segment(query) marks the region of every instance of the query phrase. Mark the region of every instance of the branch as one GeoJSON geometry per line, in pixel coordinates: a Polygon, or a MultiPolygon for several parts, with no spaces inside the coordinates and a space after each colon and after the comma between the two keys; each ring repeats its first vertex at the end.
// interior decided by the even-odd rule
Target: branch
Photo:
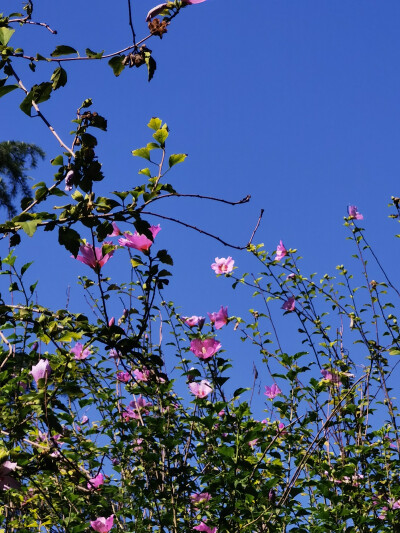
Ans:
{"type": "MultiPolygon", "coordinates": [[[[37,104],[32,99],[32,105],[36,111],[38,116],[39,116],[49,129],[64,149],[69,152],[72,157],[76,157],[74,153],[61,139],[55,130],[46,118],[41,112],[37,104]]],[[[29,92],[23,84],[22,82],[11,65],[9,65],[13,75],[17,81],[19,86],[28,96],[29,92]]]]}
{"type": "Polygon", "coordinates": [[[225,246],[235,249],[239,250],[243,250],[247,248],[251,243],[258,228],[262,217],[264,212],[262,208],[257,223],[247,244],[243,246],[239,246],[231,244],[225,241],[219,237],[213,234],[201,229],[197,227],[174,218],[166,216],[151,212],[142,211],[143,214],[149,215],[161,218],[165,220],[168,220],[192,229],[200,233],[208,236],[220,242],[225,246]]]}
{"type": "Polygon", "coordinates": [[[244,198],[238,201],[234,201],[234,202],[219,198],[215,197],[206,196],[197,194],[189,194],[171,193],[169,194],[161,195],[147,201],[142,207],[138,209],[139,212],[147,205],[157,200],[172,197],[186,197],[202,199],[206,199],[223,203],[233,206],[242,204],[250,202],[251,197],[252,196],[248,195],[244,198]]]}
{"type": "Polygon", "coordinates": [[[53,30],[48,24],[41,22],[37,22],[29,20],[29,16],[23,18],[15,19],[8,20],[8,24],[13,23],[30,24],[44,27],[54,35],[58,33],[57,30],[53,30]]]}
{"type": "Polygon", "coordinates": [[[136,36],[133,25],[132,20],[131,1],[132,0],[128,0],[128,4],[129,20],[129,25],[131,28],[133,40],[133,44],[136,45],[136,36]]]}

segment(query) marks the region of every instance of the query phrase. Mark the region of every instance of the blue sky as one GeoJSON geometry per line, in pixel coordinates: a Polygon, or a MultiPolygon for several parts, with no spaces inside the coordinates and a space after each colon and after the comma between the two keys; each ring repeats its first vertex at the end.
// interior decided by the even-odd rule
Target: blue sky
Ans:
{"type": "MultiPolygon", "coordinates": [[[[98,154],[106,176],[99,189],[103,193],[131,188],[140,182],[136,171],[146,165],[131,156],[131,150],[143,146],[151,139],[146,124],[151,116],[160,116],[171,129],[168,151],[189,153],[188,161],[176,167],[169,177],[178,192],[212,195],[237,200],[251,193],[253,201],[242,207],[227,207],[215,203],[183,199],[159,202],[159,213],[178,217],[236,244],[246,244],[261,209],[266,212],[254,242],[263,242],[271,252],[282,238],[287,248],[297,248],[303,257],[304,272],[334,273],[336,264],[355,262],[342,224],[348,203],[359,207],[369,239],[391,275],[398,279],[399,252],[393,236],[398,230],[396,223],[387,218],[390,195],[398,195],[399,154],[400,35],[398,31],[400,4],[394,0],[339,2],[324,0],[281,1],[273,0],[208,0],[200,5],[188,7],[173,23],[162,40],[155,38],[148,43],[159,66],[153,80],[148,84],[145,69],[127,69],[116,79],[106,62],[72,62],[67,65],[69,83],[40,108],[64,140],[68,140],[75,111],[85,97],[93,98],[93,108],[108,119],[108,133],[99,133],[98,154]]],[[[258,265],[246,252],[236,252],[192,231],[161,221],[163,230],[156,239],[159,246],[168,248],[175,259],[174,276],[169,295],[186,315],[201,315],[227,304],[232,314],[244,316],[248,307],[257,307],[243,291],[231,292],[229,281],[216,278],[210,267],[215,257],[233,256],[241,272],[257,271],[258,265]]],[[[35,20],[46,22],[59,31],[55,37],[40,27],[25,27],[9,44],[23,47],[26,53],[48,55],[58,44],[68,44],[84,52],[85,47],[110,52],[125,48],[131,41],[126,2],[42,0],[35,5],[35,20]]],[[[80,293],[75,281],[83,266],[61,249],[49,255],[48,251],[57,235],[38,233],[31,240],[25,235],[18,253],[36,261],[32,277],[47,273],[38,288],[39,300],[55,307],[65,306],[67,285],[71,285],[71,308],[81,305],[80,293]]],[[[38,143],[46,152],[49,159],[62,152],[39,119],[30,119],[17,108],[23,97],[16,90],[0,100],[2,140],[12,139],[38,143]]],[[[235,381],[250,380],[252,364],[258,356],[232,340],[232,326],[220,335],[235,363],[235,381]]],[[[40,65],[36,74],[31,73],[22,59],[17,69],[26,86],[49,78],[55,65],[40,65]]],[[[145,14],[157,2],[133,0],[134,22],[138,39],[146,35],[145,14]]],[[[35,180],[51,182],[53,169],[47,160],[33,175],[35,180]]],[[[7,0],[4,12],[21,9],[19,1],[7,0]]],[[[113,267],[123,276],[123,264],[113,267]]],[[[292,329],[279,320],[284,332],[292,329]]]]}

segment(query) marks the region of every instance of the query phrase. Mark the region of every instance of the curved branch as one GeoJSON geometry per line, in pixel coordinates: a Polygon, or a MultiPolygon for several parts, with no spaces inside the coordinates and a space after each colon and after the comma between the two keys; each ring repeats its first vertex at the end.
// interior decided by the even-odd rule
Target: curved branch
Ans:
{"type": "Polygon", "coordinates": [[[189,194],[173,193],[161,195],[147,201],[142,207],[137,210],[141,212],[144,207],[157,200],[165,198],[176,197],[186,197],[202,199],[206,199],[223,203],[233,206],[242,204],[250,202],[251,197],[252,196],[248,195],[244,198],[238,201],[230,201],[223,199],[215,197],[207,196],[196,194],[189,194]]]}
{"type": "Polygon", "coordinates": [[[41,22],[37,22],[29,20],[28,16],[23,18],[15,19],[8,20],[8,24],[13,23],[30,24],[38,26],[41,26],[47,29],[50,33],[54,34],[54,35],[58,33],[57,30],[53,30],[48,24],[41,22]]]}

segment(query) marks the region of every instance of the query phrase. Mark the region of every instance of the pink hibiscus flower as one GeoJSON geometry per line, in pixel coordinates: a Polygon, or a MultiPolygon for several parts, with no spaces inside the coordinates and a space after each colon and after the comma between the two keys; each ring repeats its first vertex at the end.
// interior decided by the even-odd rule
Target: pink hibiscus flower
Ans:
{"type": "Polygon", "coordinates": [[[212,528],[206,525],[206,523],[202,522],[199,525],[194,527],[193,530],[199,531],[207,533],[217,533],[217,529],[216,527],[212,528]]]}
{"type": "Polygon", "coordinates": [[[213,390],[210,385],[210,384],[207,380],[203,380],[199,383],[195,383],[195,382],[189,384],[189,387],[192,393],[197,397],[202,399],[209,395],[212,391],[213,390]]]}
{"type": "Polygon", "coordinates": [[[279,261],[284,258],[287,254],[288,253],[281,239],[280,242],[277,247],[275,258],[274,257],[275,261],[279,261]]]}
{"type": "Polygon", "coordinates": [[[225,307],[225,309],[222,305],[220,309],[218,312],[211,313],[207,313],[209,317],[212,324],[214,324],[215,329],[221,329],[228,321],[228,316],[227,307],[225,307]]]}
{"type": "Polygon", "coordinates": [[[268,398],[273,399],[277,396],[282,392],[279,388],[275,382],[271,387],[266,386],[265,389],[265,393],[264,393],[268,398]]]}
{"type": "Polygon", "coordinates": [[[294,311],[295,307],[295,299],[294,297],[290,297],[287,301],[286,300],[282,306],[282,310],[283,309],[286,311],[290,312],[294,311]]]}
{"type": "Polygon", "coordinates": [[[190,327],[194,327],[197,326],[201,329],[203,326],[205,321],[205,317],[197,316],[186,317],[182,316],[181,318],[184,323],[190,327]]]}
{"type": "Polygon", "coordinates": [[[131,248],[144,252],[148,251],[152,244],[156,236],[161,229],[160,225],[156,226],[150,226],[149,230],[153,237],[153,241],[151,240],[143,234],[136,232],[133,235],[128,233],[124,233],[124,238],[119,238],[119,244],[131,248]]]}
{"type": "Polygon", "coordinates": [[[113,525],[114,515],[111,515],[111,516],[107,518],[103,517],[100,517],[95,520],[90,522],[91,527],[98,533],[107,533],[112,529],[113,525]]]}
{"type": "Polygon", "coordinates": [[[191,500],[191,502],[195,505],[196,505],[207,502],[211,499],[211,495],[209,493],[205,492],[206,493],[195,493],[190,496],[191,500]]]}
{"type": "Polygon", "coordinates": [[[215,263],[212,264],[211,267],[215,272],[217,274],[226,274],[232,272],[234,264],[234,260],[230,256],[227,258],[220,258],[216,257],[215,259],[215,263]]]}
{"type": "Polygon", "coordinates": [[[104,482],[104,478],[102,473],[99,473],[98,475],[93,478],[89,479],[89,481],[87,484],[88,489],[96,489],[100,487],[104,482]]]}
{"type": "Polygon", "coordinates": [[[203,360],[209,359],[221,348],[221,344],[213,338],[207,338],[202,340],[200,339],[192,339],[190,346],[190,350],[199,358],[203,360]]]}
{"type": "Polygon", "coordinates": [[[33,366],[30,373],[31,373],[37,384],[40,379],[45,379],[46,382],[48,380],[47,379],[50,375],[52,371],[51,367],[48,360],[46,358],[45,360],[41,359],[37,364],[33,366]]]}
{"type": "Polygon", "coordinates": [[[69,351],[74,354],[74,358],[77,360],[83,360],[87,358],[90,354],[90,352],[89,348],[84,348],[84,347],[81,343],[77,342],[74,348],[73,348],[69,351]]]}
{"type": "MultiPolygon", "coordinates": [[[[81,255],[77,255],[76,259],[81,262],[89,266],[98,273],[101,268],[112,256],[114,252],[114,249],[104,255],[103,251],[103,247],[99,248],[100,247],[93,248],[93,246],[89,244],[85,244],[80,246],[79,250],[81,255]]],[[[104,245],[112,245],[112,242],[104,242],[104,245]]]]}
{"type": "Polygon", "coordinates": [[[358,210],[357,206],[351,205],[349,205],[348,208],[348,214],[349,218],[358,220],[362,220],[363,219],[363,215],[358,212],[358,210]]]}

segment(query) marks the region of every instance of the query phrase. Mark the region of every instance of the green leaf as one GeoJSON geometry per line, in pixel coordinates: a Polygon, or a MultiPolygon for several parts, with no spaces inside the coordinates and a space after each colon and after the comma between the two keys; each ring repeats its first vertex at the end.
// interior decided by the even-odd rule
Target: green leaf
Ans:
{"type": "Polygon", "coordinates": [[[10,247],[16,246],[17,245],[21,242],[21,238],[19,234],[15,234],[10,237],[10,247]]]}
{"type": "Polygon", "coordinates": [[[149,80],[150,82],[154,75],[156,68],[156,62],[149,51],[148,51],[144,53],[145,58],[145,62],[147,66],[148,70],[148,82],[149,80]]]}
{"type": "Polygon", "coordinates": [[[163,250],[165,249],[158,251],[157,256],[156,256],[162,263],[167,264],[172,266],[173,265],[173,261],[171,257],[167,252],[167,250],[163,250]]]}
{"type": "Polygon", "coordinates": [[[55,48],[55,49],[51,54],[50,53],[51,57],[56,57],[64,55],[68,55],[72,54],[77,53],[77,50],[69,46],[65,45],[60,45],[55,48]]]}
{"type": "Polygon", "coordinates": [[[160,129],[162,125],[162,120],[156,117],[152,117],[147,126],[155,131],[156,131],[160,129]]]}
{"type": "Polygon", "coordinates": [[[115,56],[108,61],[108,63],[111,67],[113,69],[114,75],[118,77],[121,73],[124,70],[125,66],[123,63],[124,59],[124,56],[115,56]]]}
{"type": "Polygon", "coordinates": [[[58,155],[57,157],[51,160],[51,164],[55,166],[59,166],[63,165],[63,157],[62,155],[58,155]]]}
{"type": "Polygon", "coordinates": [[[140,148],[132,151],[132,155],[135,156],[141,157],[150,161],[150,151],[146,148],[140,148]]]}
{"type": "Polygon", "coordinates": [[[12,85],[7,85],[0,87],[0,98],[5,95],[14,90],[18,88],[18,85],[14,84],[12,85]]]}
{"type": "Polygon", "coordinates": [[[138,171],[140,172],[137,173],[142,174],[148,176],[149,178],[151,177],[151,173],[149,168],[145,168],[138,171]]]}
{"type": "Polygon", "coordinates": [[[61,67],[57,67],[53,73],[51,77],[52,85],[53,90],[57,90],[57,89],[66,85],[67,81],[67,72],[61,67]]]}
{"type": "Polygon", "coordinates": [[[184,162],[187,156],[187,154],[172,154],[169,158],[169,166],[170,168],[176,164],[183,162],[184,162]]]}
{"type": "Polygon", "coordinates": [[[80,235],[74,230],[72,228],[60,227],[59,230],[59,237],[58,239],[60,244],[62,245],[76,257],[78,255],[80,244],[80,235]]]}
{"type": "Polygon", "coordinates": [[[168,130],[167,128],[162,128],[158,130],[153,134],[153,138],[158,142],[159,142],[162,147],[164,147],[165,143],[165,141],[169,135],[168,130]]]}
{"type": "Polygon", "coordinates": [[[26,271],[33,263],[33,261],[28,263],[27,263],[22,266],[21,271],[21,276],[23,276],[26,271]]]}
{"type": "Polygon", "coordinates": [[[88,48],[87,47],[85,51],[87,56],[87,57],[95,59],[99,59],[103,56],[104,52],[104,50],[101,52],[97,53],[93,51],[88,48]]]}
{"type": "Polygon", "coordinates": [[[80,135],[83,146],[84,145],[92,148],[95,147],[97,144],[97,138],[92,135],[88,133],[84,133],[80,135]]]}
{"type": "Polygon", "coordinates": [[[133,268],[134,268],[138,266],[143,265],[143,263],[139,260],[137,260],[133,258],[132,257],[130,261],[133,268]]]}
{"type": "Polygon", "coordinates": [[[52,83],[48,82],[44,82],[40,84],[33,86],[28,94],[25,98],[20,105],[20,109],[29,116],[31,116],[31,110],[33,101],[37,104],[45,101],[49,99],[52,91],[52,83]]]}
{"type": "Polygon", "coordinates": [[[7,45],[15,30],[11,28],[1,27],[0,28],[0,43],[5,46],[7,45]]]}
{"type": "Polygon", "coordinates": [[[394,349],[390,349],[389,351],[389,355],[395,356],[396,355],[400,355],[400,350],[396,349],[392,348],[394,349]]]}
{"type": "Polygon", "coordinates": [[[40,221],[41,220],[29,220],[27,221],[19,222],[19,224],[25,233],[30,237],[32,237],[35,232],[37,228],[37,226],[40,221]]]}

